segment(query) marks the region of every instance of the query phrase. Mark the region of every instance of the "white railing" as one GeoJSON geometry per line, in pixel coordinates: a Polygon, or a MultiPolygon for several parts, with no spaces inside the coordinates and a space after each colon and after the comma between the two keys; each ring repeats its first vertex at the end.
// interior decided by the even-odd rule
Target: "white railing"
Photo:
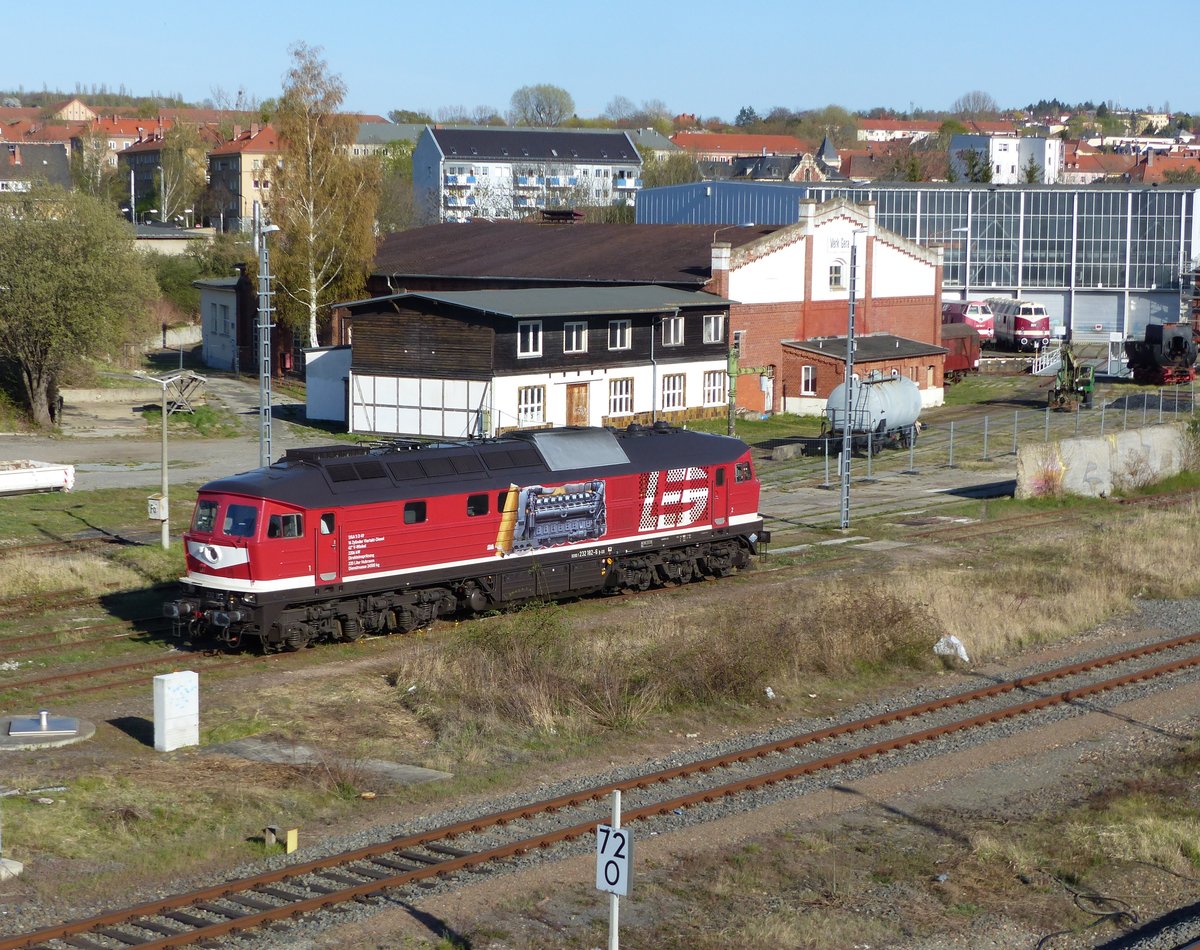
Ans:
{"type": "Polygon", "coordinates": [[[1056,374],[1061,365],[1061,350],[1059,345],[1047,342],[1036,352],[1031,365],[1031,375],[1042,376],[1056,374]]]}

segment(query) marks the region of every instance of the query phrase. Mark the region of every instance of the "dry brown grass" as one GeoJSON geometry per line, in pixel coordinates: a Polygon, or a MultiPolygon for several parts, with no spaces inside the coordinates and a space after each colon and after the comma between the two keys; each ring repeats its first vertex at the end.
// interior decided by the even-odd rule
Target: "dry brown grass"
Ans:
{"type": "Polygon", "coordinates": [[[134,588],[145,582],[138,574],[129,568],[98,556],[80,554],[53,558],[28,555],[15,555],[0,563],[0,597],[14,597],[48,593],[71,589],[102,590],[111,589],[114,585],[121,588],[134,588]]]}

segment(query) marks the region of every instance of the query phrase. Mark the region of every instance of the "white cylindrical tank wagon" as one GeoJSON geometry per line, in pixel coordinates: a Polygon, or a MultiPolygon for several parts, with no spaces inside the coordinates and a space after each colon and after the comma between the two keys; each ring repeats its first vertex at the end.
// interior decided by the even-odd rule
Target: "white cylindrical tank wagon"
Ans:
{"type": "MultiPolygon", "coordinates": [[[[910,446],[916,441],[921,403],[920,389],[915,381],[903,376],[872,375],[868,377],[851,379],[849,425],[855,450],[869,448],[876,452],[886,445],[910,446]]],[[[846,413],[846,383],[841,383],[833,390],[826,403],[823,435],[828,438],[844,437],[846,413]]]]}

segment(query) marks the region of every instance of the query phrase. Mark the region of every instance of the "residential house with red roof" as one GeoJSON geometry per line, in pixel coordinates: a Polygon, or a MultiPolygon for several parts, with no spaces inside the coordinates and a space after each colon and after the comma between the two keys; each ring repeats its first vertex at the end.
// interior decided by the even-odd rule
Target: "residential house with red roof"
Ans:
{"type": "Polygon", "coordinates": [[[208,223],[223,231],[235,230],[245,231],[253,227],[254,205],[265,206],[270,197],[273,178],[281,160],[281,146],[276,132],[271,126],[254,123],[246,130],[236,129],[232,140],[208,151],[209,186],[207,195],[209,203],[208,223]]]}
{"type": "Polygon", "coordinates": [[[813,143],[788,135],[766,135],[733,133],[679,132],[669,138],[674,144],[692,154],[697,161],[732,162],[738,158],[774,155],[799,155],[816,151],[813,143]]]}

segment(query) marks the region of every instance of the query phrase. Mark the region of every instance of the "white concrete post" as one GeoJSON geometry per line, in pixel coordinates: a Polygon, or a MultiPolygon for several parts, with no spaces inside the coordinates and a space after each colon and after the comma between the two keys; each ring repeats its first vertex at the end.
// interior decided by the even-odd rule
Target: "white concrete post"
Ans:
{"type": "Polygon", "coordinates": [[[199,697],[198,674],[192,671],[179,671],[172,673],[155,676],[153,680],[154,702],[154,746],[156,751],[164,752],[199,744],[199,697]]]}

